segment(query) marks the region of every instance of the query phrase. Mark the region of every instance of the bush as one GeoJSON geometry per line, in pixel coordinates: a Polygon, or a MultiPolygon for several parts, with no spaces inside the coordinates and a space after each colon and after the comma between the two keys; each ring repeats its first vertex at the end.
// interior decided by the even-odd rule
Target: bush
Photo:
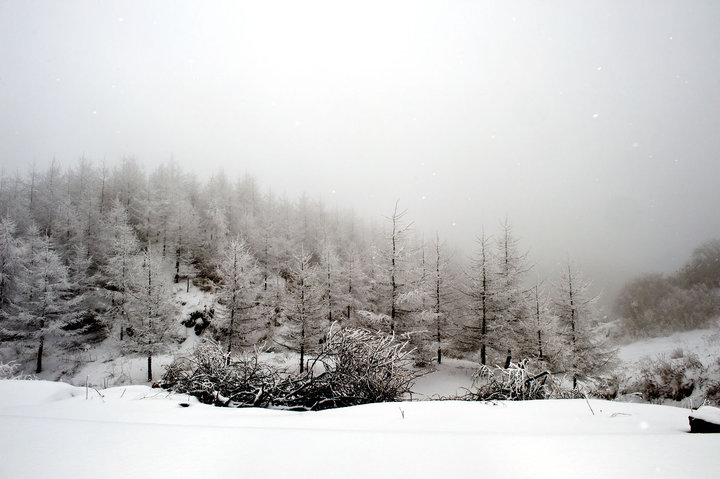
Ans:
{"type": "Polygon", "coordinates": [[[562,387],[562,380],[558,381],[552,373],[546,370],[538,373],[531,371],[529,360],[524,360],[518,363],[511,363],[508,368],[497,367],[492,369],[484,365],[473,375],[473,389],[461,399],[468,400],[527,400],[565,398],[578,398],[583,396],[580,391],[562,387]]]}
{"type": "Polygon", "coordinates": [[[696,355],[689,355],[676,359],[671,359],[661,356],[654,360],[648,360],[641,366],[640,379],[633,384],[630,389],[640,393],[646,401],[657,402],[667,399],[679,401],[690,396],[702,380],[704,367],[696,355]]]}
{"type": "Polygon", "coordinates": [[[418,374],[412,370],[406,343],[397,343],[393,337],[363,329],[344,329],[336,331],[331,330],[327,335],[322,351],[309,361],[307,372],[297,375],[286,373],[259,361],[257,352],[243,357],[229,356],[217,342],[206,341],[188,358],[178,358],[168,368],[163,380],[163,386],[172,390],[197,396],[201,402],[232,407],[263,407],[296,410],[316,410],[370,403],[400,400],[410,389],[418,374]]]}
{"type": "Polygon", "coordinates": [[[0,363],[0,380],[29,380],[36,379],[35,376],[23,374],[18,372],[20,366],[16,363],[12,361],[8,363],[0,363]]]}

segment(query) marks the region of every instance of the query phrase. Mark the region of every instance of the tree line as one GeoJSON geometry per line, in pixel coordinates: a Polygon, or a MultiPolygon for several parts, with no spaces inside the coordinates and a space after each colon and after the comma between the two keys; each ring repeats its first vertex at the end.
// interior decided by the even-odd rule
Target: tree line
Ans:
{"type": "Polygon", "coordinates": [[[677,331],[684,331],[705,327],[720,314],[720,238],[702,243],[694,250],[691,257],[679,271],[671,275],[655,274],[646,274],[632,280],[623,287],[614,304],[615,313],[620,319],[625,333],[632,337],[642,337],[664,335],[677,331]]]}
{"type": "Polygon", "coordinates": [[[546,363],[548,368],[573,375],[574,381],[597,372],[612,357],[596,332],[598,321],[594,298],[576,266],[568,261],[556,278],[535,284],[529,281],[530,263],[507,220],[493,237],[481,230],[471,259],[453,258],[440,236],[428,241],[414,232],[405,212],[397,203],[380,227],[361,220],[351,211],[328,210],[321,202],[303,195],[293,200],[260,189],[250,174],[232,180],[220,172],[203,181],[170,162],[147,173],[136,160],[127,159],[112,168],[83,160],[67,169],[54,162],[46,170],[0,177],[0,322],[1,359],[33,358],[36,372],[42,371],[43,352],[48,345],[69,349],[104,340],[116,341],[122,351],[147,355],[149,381],[152,377],[152,357],[178,339],[178,325],[188,320],[179,316],[177,293],[197,286],[213,296],[212,312],[197,313],[209,324],[208,332],[231,353],[263,343],[272,348],[297,351],[302,372],[307,352],[317,349],[331,324],[359,326],[407,338],[415,349],[416,363],[441,362],[445,356],[472,358],[482,364],[508,365],[513,360],[529,359],[546,363]]]}

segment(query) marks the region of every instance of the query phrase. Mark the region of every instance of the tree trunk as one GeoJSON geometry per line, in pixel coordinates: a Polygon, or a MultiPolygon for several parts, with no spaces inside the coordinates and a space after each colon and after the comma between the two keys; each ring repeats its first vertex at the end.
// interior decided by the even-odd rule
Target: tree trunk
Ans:
{"type": "Polygon", "coordinates": [[[541,331],[542,330],[538,330],[538,336],[539,354],[539,359],[543,359],[542,339],[541,331]]]}
{"type": "Polygon", "coordinates": [[[42,360],[44,344],[44,338],[40,336],[40,340],[38,348],[37,356],[36,369],[35,373],[38,374],[42,372],[42,360]]]}
{"type": "Polygon", "coordinates": [[[152,355],[149,354],[147,358],[147,366],[148,378],[148,382],[152,382],[152,355]]]}
{"type": "Polygon", "coordinates": [[[304,344],[301,344],[300,349],[300,373],[302,374],[304,371],[304,358],[305,348],[304,344]]]}

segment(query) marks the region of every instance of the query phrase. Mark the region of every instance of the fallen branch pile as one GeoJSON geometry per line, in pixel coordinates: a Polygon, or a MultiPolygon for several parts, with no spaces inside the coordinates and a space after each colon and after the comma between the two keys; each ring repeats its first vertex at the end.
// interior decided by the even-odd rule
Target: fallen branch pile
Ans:
{"type": "Polygon", "coordinates": [[[473,389],[460,399],[469,400],[523,400],[573,398],[583,398],[581,391],[564,388],[551,371],[532,372],[526,359],[518,363],[511,363],[508,368],[496,367],[492,369],[484,365],[473,375],[473,389]]]}
{"type": "Polygon", "coordinates": [[[298,375],[286,373],[259,361],[257,353],[241,357],[229,356],[217,342],[207,341],[197,348],[192,357],[176,359],[169,367],[164,377],[163,386],[174,391],[195,395],[201,402],[230,407],[259,407],[294,410],[317,410],[362,404],[400,400],[409,391],[418,374],[412,368],[406,343],[397,343],[393,337],[363,329],[343,329],[335,331],[331,328],[321,351],[311,360],[306,372],[298,375]]]}

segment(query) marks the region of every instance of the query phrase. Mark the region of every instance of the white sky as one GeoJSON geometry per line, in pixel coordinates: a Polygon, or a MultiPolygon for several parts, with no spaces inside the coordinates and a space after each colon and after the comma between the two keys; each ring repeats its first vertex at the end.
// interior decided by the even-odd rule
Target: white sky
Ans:
{"type": "Polygon", "coordinates": [[[420,230],[436,231],[468,252],[482,225],[491,232],[507,214],[542,275],[570,256],[608,293],[638,271],[671,271],[681,265],[698,243],[720,235],[720,134],[720,3],[711,1],[631,1],[245,2],[38,1],[0,0],[0,164],[8,171],[26,171],[33,160],[41,167],[54,157],[67,166],[82,155],[98,161],[133,156],[149,168],[172,157],[187,169],[208,174],[219,167],[231,174],[254,173],[262,186],[293,197],[304,191],[373,219],[389,213],[398,197],[420,230]]]}

